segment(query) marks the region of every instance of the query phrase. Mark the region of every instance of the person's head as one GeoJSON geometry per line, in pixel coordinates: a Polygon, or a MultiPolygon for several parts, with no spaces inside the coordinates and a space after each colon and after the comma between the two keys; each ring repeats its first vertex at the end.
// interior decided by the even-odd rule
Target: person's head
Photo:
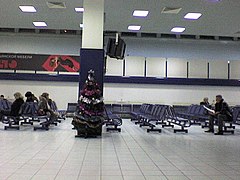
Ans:
{"type": "Polygon", "coordinates": [[[23,99],[23,97],[20,92],[18,92],[14,93],[15,100],[16,99],[23,99]]]}
{"type": "Polygon", "coordinates": [[[3,100],[4,99],[4,95],[0,95],[0,99],[3,100]]]}
{"type": "Polygon", "coordinates": [[[208,102],[208,98],[206,96],[203,100],[204,102],[208,102]]]}
{"type": "Polygon", "coordinates": [[[43,95],[40,96],[42,96],[48,100],[49,98],[49,94],[45,92],[41,94],[43,95]]]}
{"type": "Polygon", "coordinates": [[[216,102],[218,103],[223,99],[222,96],[223,95],[216,95],[216,102]]]}
{"type": "Polygon", "coordinates": [[[32,92],[29,91],[25,93],[25,97],[28,98],[34,97],[33,96],[32,92]]]}
{"type": "Polygon", "coordinates": [[[41,95],[39,97],[40,102],[41,101],[47,101],[46,98],[41,95]]]}

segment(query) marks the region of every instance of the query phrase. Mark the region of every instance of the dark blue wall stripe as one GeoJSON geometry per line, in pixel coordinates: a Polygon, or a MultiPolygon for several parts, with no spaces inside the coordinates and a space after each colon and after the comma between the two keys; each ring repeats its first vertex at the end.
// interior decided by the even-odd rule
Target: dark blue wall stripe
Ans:
{"type": "MultiPolygon", "coordinates": [[[[215,86],[240,86],[240,82],[239,80],[219,79],[208,79],[186,78],[165,78],[143,77],[132,77],[112,76],[105,76],[104,79],[104,83],[115,83],[146,84],[156,84],[177,85],[194,85],[215,86]]],[[[14,80],[45,81],[66,82],[79,82],[79,76],[77,75],[57,75],[39,74],[35,74],[7,73],[0,73],[0,80],[14,80]]]]}

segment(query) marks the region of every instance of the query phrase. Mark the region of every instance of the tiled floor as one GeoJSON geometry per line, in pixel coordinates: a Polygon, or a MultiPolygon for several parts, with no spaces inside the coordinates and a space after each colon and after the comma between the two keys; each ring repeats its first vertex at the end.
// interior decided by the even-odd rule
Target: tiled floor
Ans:
{"type": "Polygon", "coordinates": [[[121,133],[114,132],[110,133],[105,131],[105,126],[103,129],[103,134],[101,138],[82,139],[74,137],[75,133],[71,128],[71,119],[68,119],[56,127],[52,127],[50,131],[33,131],[31,126],[23,126],[20,131],[12,130],[4,131],[1,123],[0,126],[0,180],[26,180],[30,179],[35,180],[107,180],[187,180],[206,180],[210,179],[217,180],[221,180],[240,179],[240,126],[238,126],[235,135],[215,136],[211,134],[204,133],[202,129],[198,126],[191,127],[188,134],[179,133],[174,134],[172,129],[164,129],[161,134],[157,133],[148,133],[143,129],[138,127],[128,120],[124,120],[124,122],[121,133]]]}

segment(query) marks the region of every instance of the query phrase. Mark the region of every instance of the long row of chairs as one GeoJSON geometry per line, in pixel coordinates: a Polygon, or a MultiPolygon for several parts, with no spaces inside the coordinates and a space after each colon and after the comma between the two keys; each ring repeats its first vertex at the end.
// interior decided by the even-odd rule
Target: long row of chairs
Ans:
{"type": "MultiPolygon", "coordinates": [[[[173,129],[176,124],[181,129],[174,129],[174,133],[179,132],[183,132],[188,133],[188,127],[192,126],[193,125],[202,125],[202,129],[203,128],[208,126],[209,116],[203,106],[199,105],[190,105],[187,110],[186,112],[175,112],[175,110],[172,106],[168,105],[163,105],[155,104],[157,105],[149,104],[142,104],[139,109],[139,111],[134,111],[130,113],[132,117],[131,120],[136,122],[135,123],[135,124],[139,124],[140,127],[146,126],[148,127],[147,132],[154,131],[162,132],[160,131],[162,130],[156,126],[161,123],[162,127],[163,128],[168,127],[172,127],[173,129]]],[[[225,122],[224,128],[224,132],[229,133],[234,133],[235,126],[233,126],[233,125],[237,118],[240,118],[240,106],[236,106],[232,108],[233,116],[233,121],[229,122],[225,122]]]]}
{"type": "Polygon", "coordinates": [[[174,127],[174,125],[177,125],[181,127],[180,129],[174,129],[174,133],[179,132],[186,132],[187,134],[188,130],[186,128],[191,126],[191,121],[188,119],[177,116],[172,106],[167,105],[163,105],[155,104],[157,105],[149,104],[144,104],[140,107],[139,112],[133,112],[130,114],[134,117],[130,120],[135,121],[135,124],[139,124],[140,127],[147,126],[148,126],[147,132],[154,131],[158,131],[160,134],[161,130],[161,129],[155,127],[160,124],[161,124],[163,128],[168,127],[174,127]]]}
{"type": "MultiPolygon", "coordinates": [[[[60,123],[62,119],[66,119],[65,118],[63,114],[56,116],[58,118],[50,118],[50,116],[48,115],[39,115],[38,112],[38,104],[35,102],[26,102],[21,106],[20,111],[20,115],[16,117],[8,115],[4,115],[2,118],[2,123],[4,123],[4,130],[11,129],[15,129],[19,130],[21,125],[34,125],[34,130],[40,129],[45,130],[49,130],[50,125],[57,125],[57,123],[60,123]],[[36,126],[35,127],[34,122],[38,122],[39,124],[36,126]]],[[[57,113],[58,110],[55,102],[53,101],[51,108],[56,114],[56,115],[60,113],[57,113]]]]}

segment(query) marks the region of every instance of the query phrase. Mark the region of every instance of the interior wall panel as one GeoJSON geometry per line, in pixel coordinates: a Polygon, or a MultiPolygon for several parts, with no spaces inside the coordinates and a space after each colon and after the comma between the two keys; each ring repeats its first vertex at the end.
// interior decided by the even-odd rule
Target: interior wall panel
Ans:
{"type": "Polygon", "coordinates": [[[186,59],[172,58],[168,58],[167,61],[167,77],[185,78],[187,78],[187,61],[186,59]]]}
{"type": "Polygon", "coordinates": [[[146,76],[149,77],[165,77],[166,67],[166,58],[154,58],[148,57],[150,58],[146,58],[146,76]]]}

